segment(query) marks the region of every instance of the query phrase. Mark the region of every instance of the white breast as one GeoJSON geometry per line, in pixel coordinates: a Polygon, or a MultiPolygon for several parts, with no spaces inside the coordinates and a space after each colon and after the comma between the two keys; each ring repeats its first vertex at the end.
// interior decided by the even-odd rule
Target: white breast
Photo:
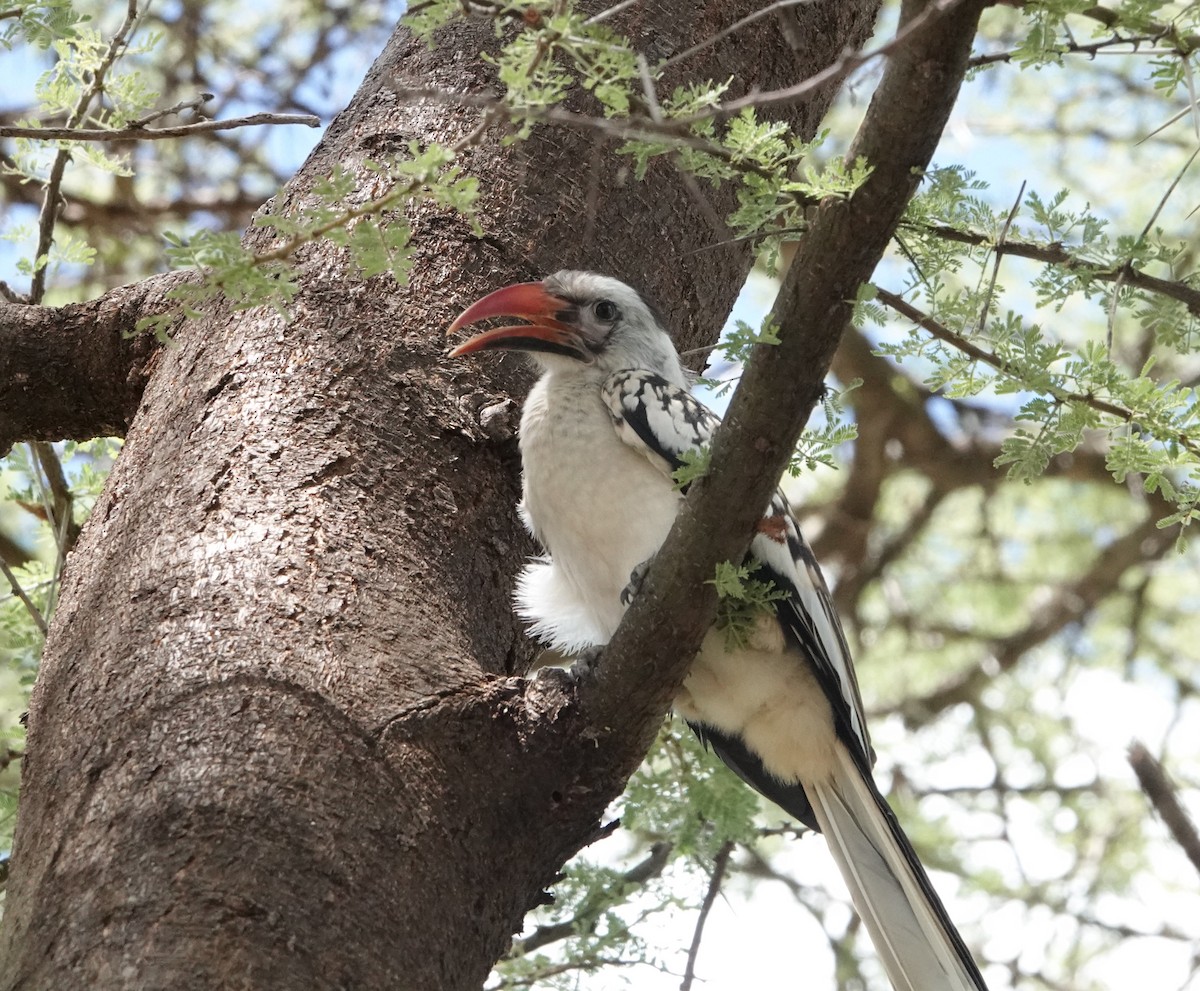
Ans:
{"type": "Polygon", "coordinates": [[[523,466],[524,508],[535,535],[548,551],[552,559],[530,562],[517,582],[517,612],[533,623],[532,634],[569,653],[609,641],[625,610],[619,599],[633,569],[655,553],[671,528],[681,497],[663,473],[619,439],[596,386],[574,378],[563,381],[548,374],[532,390],[524,408],[520,437],[523,466]]]}

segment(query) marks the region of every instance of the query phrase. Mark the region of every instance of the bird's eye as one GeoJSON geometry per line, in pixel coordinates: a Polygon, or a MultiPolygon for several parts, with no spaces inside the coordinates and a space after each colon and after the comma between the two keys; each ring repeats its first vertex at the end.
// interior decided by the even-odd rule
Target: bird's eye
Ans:
{"type": "Polygon", "coordinates": [[[594,312],[598,319],[607,323],[614,322],[619,316],[619,310],[615,304],[608,300],[600,300],[594,304],[594,312]]]}

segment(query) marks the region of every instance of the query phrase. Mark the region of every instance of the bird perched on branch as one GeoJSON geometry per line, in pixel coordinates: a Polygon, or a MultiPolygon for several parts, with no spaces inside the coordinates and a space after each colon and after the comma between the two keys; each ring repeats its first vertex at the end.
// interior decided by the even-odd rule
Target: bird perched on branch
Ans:
{"type": "MultiPolygon", "coordinates": [[[[684,496],[672,476],[686,455],[706,447],[719,420],[690,394],[680,358],[656,310],[629,285],[592,272],[562,271],[540,282],[509,286],[478,300],[455,320],[448,333],[492,317],[517,317],[529,322],[482,331],[451,351],[453,357],[491,349],[529,353],[543,372],[525,403],[520,429],[524,519],[547,554],[530,562],[517,580],[516,607],[535,637],[569,656],[609,642],[626,609],[631,579],[665,540],[684,496]]],[[[754,579],[772,583],[775,599],[736,645],[716,629],[709,631],[675,700],[675,708],[725,763],[747,783],[825,837],[896,991],[986,991],[981,975],[871,774],[873,758],[852,661],[823,577],[782,493],[776,492],[752,541],[746,563],[754,579]]]]}

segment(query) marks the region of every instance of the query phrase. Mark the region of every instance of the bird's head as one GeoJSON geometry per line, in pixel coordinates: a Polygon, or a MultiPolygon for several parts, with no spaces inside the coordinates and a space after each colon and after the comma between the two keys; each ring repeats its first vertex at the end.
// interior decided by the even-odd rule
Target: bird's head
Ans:
{"type": "Polygon", "coordinates": [[[475,302],[452,323],[447,333],[492,317],[519,317],[530,323],[505,326],[480,332],[450,352],[451,358],[484,350],[516,350],[528,353],[548,372],[602,379],[623,368],[644,368],[658,372],[675,384],[685,385],[685,377],[677,353],[654,308],[631,287],[613,278],[589,272],[561,271],[540,282],[518,284],[503,288],[475,302]]]}

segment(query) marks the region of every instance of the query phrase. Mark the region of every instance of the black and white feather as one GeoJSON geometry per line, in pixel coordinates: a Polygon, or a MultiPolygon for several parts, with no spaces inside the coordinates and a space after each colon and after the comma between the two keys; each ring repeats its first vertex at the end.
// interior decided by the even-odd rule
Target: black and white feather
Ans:
{"type": "MultiPolygon", "coordinates": [[[[756,577],[787,593],[775,602],[775,617],[798,664],[807,659],[829,703],[838,740],[832,779],[804,782],[804,775],[779,774],[779,765],[748,748],[742,736],[705,723],[702,712],[688,723],[731,769],[755,789],[815,829],[825,832],[856,903],[896,986],[916,990],[941,987],[984,988],[983,979],[894,815],[870,775],[873,759],[860,694],[849,651],[824,578],[782,491],[775,491],[746,557],[756,577]],[[932,931],[934,952],[928,959],[922,951],[932,931]],[[916,945],[916,954],[903,944],[916,945]]],[[[658,466],[668,476],[683,464],[682,454],[707,447],[720,419],[686,392],[651,371],[629,369],[612,375],[601,391],[619,437],[658,466]]]]}
{"type": "MultiPolygon", "coordinates": [[[[824,578],[782,491],[775,491],[747,556],[761,576],[789,594],[776,605],[779,621],[811,659],[828,694],[842,701],[838,731],[869,766],[870,745],[860,694],[847,645],[824,578]]],[[[685,390],[646,370],[627,369],[613,374],[600,392],[612,416],[617,435],[660,467],[668,477],[683,465],[685,452],[697,454],[707,448],[721,419],[685,390]]]]}

